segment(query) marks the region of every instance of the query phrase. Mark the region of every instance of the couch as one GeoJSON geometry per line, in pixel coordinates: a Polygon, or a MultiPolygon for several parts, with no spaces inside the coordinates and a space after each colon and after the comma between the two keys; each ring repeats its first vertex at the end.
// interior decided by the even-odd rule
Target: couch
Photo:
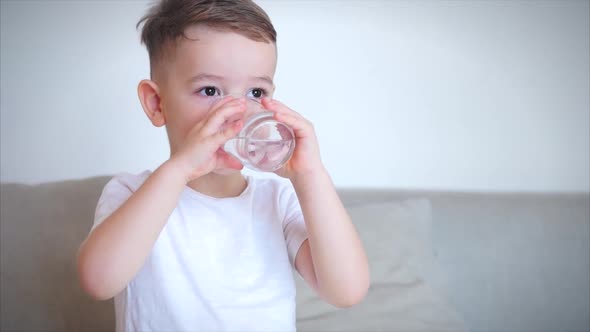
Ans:
{"type": "MultiPolygon", "coordinates": [[[[297,325],[299,331],[590,331],[590,198],[588,194],[518,194],[339,189],[339,193],[360,234],[368,254],[371,270],[371,288],[363,302],[352,308],[338,309],[321,302],[297,275],[297,325]]],[[[90,229],[97,200],[109,177],[96,177],[34,185],[2,182],[0,194],[0,269],[0,331],[114,331],[113,301],[97,302],[90,299],[80,290],[75,273],[75,256],[78,247],[90,229]]]]}

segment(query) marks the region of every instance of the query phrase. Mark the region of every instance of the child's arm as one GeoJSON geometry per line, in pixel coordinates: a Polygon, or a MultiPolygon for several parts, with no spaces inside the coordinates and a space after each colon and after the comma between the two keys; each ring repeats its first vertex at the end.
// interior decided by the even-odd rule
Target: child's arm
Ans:
{"type": "Polygon", "coordinates": [[[136,274],[144,263],[164,226],[175,207],[182,191],[187,183],[211,171],[216,163],[215,153],[220,146],[239,131],[242,124],[239,122],[223,131],[217,130],[225,120],[245,110],[244,103],[238,100],[227,102],[220,102],[218,109],[211,111],[207,117],[195,125],[182,148],[156,170],[130,198],[93,230],[82,244],[78,256],[78,274],[82,288],[96,299],[109,299],[122,290],[136,274]]]}
{"type": "Polygon", "coordinates": [[[349,307],[359,302],[364,298],[369,286],[369,278],[368,263],[363,246],[351,221],[339,198],[328,174],[324,169],[319,169],[317,173],[302,175],[292,180],[303,214],[309,237],[302,245],[297,254],[295,261],[295,267],[302,276],[319,295],[326,301],[338,307],[349,307]]]}
{"type": "Polygon", "coordinates": [[[132,196],[119,208],[115,211],[91,232],[80,248],[78,258],[78,272],[81,286],[88,294],[97,299],[104,300],[109,299],[121,291],[139,270],[143,264],[172,211],[176,205],[178,198],[185,185],[185,180],[172,163],[168,161],[158,168],[132,196]]]}
{"type": "Polygon", "coordinates": [[[342,204],[327,171],[321,163],[317,141],[312,124],[300,115],[278,102],[264,99],[265,107],[276,113],[276,119],[293,127],[296,138],[296,149],[291,159],[277,174],[289,178],[294,186],[303,214],[309,237],[301,246],[295,259],[295,267],[302,276],[323,299],[332,304],[341,307],[350,306],[359,302],[364,298],[369,286],[369,272],[367,258],[361,242],[348,214],[342,204]]]}

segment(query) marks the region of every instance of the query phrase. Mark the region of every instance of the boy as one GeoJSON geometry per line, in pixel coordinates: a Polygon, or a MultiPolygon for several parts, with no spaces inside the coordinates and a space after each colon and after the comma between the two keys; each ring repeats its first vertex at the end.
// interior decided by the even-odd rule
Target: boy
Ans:
{"type": "Polygon", "coordinates": [[[139,82],[138,93],[143,109],[154,126],[166,126],[171,157],[153,172],[118,175],[107,184],[98,203],[93,228],[79,250],[78,272],[82,288],[97,300],[115,297],[117,331],[295,331],[295,290],[291,272],[294,267],[312,288],[326,301],[340,307],[350,306],[362,300],[369,286],[368,262],[360,240],[321,161],[316,136],[310,122],[272,97],[276,58],[276,33],[266,13],[250,0],[165,0],[154,6],[138,25],[143,23],[142,38],[150,57],[151,79],[139,82]],[[290,180],[286,182],[242,176],[240,163],[220,148],[240,130],[243,121],[228,123],[244,114],[246,98],[257,99],[281,121],[293,127],[297,146],[290,161],[275,173],[290,180]]]}

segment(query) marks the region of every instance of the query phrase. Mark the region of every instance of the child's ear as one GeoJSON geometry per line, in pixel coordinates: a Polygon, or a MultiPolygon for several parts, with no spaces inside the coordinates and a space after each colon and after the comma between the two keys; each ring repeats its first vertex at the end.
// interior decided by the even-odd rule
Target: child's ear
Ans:
{"type": "Polygon", "coordinates": [[[163,126],[166,122],[166,120],[163,111],[162,113],[160,94],[158,85],[154,81],[145,79],[139,83],[138,88],[138,95],[144,111],[154,126],[159,127],[163,126]]]}

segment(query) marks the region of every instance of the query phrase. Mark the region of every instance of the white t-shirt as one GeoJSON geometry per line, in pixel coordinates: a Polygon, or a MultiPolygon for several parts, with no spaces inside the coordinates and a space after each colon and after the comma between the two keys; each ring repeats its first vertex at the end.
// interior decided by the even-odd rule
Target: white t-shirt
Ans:
{"type": "MultiPolygon", "coordinates": [[[[307,234],[298,200],[290,183],[274,179],[260,179],[246,175],[248,186],[240,196],[229,198],[212,198],[186,187],[142,268],[122,292],[115,296],[117,331],[274,331],[295,331],[295,289],[292,271],[295,256],[307,234]]],[[[152,172],[146,171],[138,175],[122,174],[115,177],[105,186],[96,210],[94,228],[126,201],[143,183],[152,172]]]]}

